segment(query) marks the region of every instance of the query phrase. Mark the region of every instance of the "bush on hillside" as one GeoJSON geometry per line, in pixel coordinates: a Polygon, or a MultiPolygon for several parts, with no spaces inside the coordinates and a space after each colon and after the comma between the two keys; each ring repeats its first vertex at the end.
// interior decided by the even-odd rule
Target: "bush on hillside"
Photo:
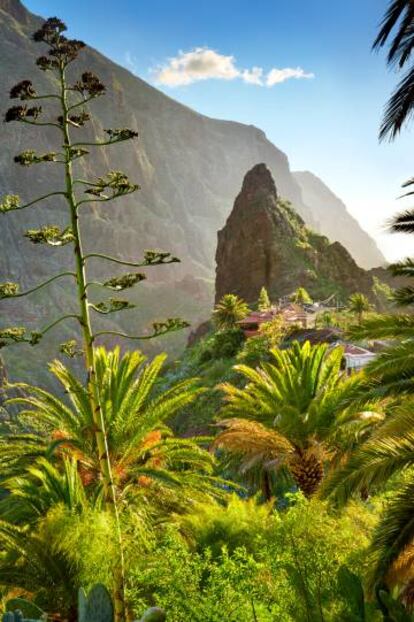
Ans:
{"type": "Polygon", "coordinates": [[[187,541],[199,552],[209,549],[215,559],[220,556],[224,547],[232,554],[237,548],[244,547],[249,553],[253,553],[258,547],[260,541],[270,529],[273,521],[273,503],[260,504],[255,496],[248,499],[240,498],[237,494],[233,494],[226,505],[208,503],[198,504],[193,512],[182,517],[180,527],[187,541]]]}
{"type": "MultiPolygon", "coordinates": [[[[315,622],[335,622],[353,619],[350,605],[338,581],[339,570],[344,565],[357,574],[363,577],[367,546],[375,516],[360,505],[348,509],[341,515],[330,514],[324,503],[317,500],[308,501],[300,494],[291,495],[289,508],[283,511],[272,511],[269,506],[257,506],[254,501],[231,500],[228,507],[196,508],[186,521],[187,532],[192,534],[190,542],[171,529],[161,540],[154,551],[141,560],[132,571],[129,595],[136,611],[143,611],[147,606],[156,604],[166,609],[169,622],[180,622],[184,620],[207,621],[251,622],[256,619],[262,622],[296,622],[308,620],[315,622]],[[242,511],[240,525],[235,514],[238,506],[242,511]],[[216,544],[221,541],[227,543],[218,551],[216,544]]],[[[375,622],[382,617],[370,617],[370,622],[375,622]]]]}
{"type": "Polygon", "coordinates": [[[204,363],[211,360],[223,358],[230,358],[235,356],[239,351],[245,339],[243,332],[238,328],[231,328],[217,331],[210,337],[204,341],[199,357],[199,362],[204,363]]]}
{"type": "Polygon", "coordinates": [[[286,326],[283,319],[280,315],[276,315],[273,319],[262,324],[259,328],[259,333],[255,336],[251,337],[245,341],[245,343],[238,355],[238,362],[251,366],[255,366],[262,362],[268,362],[271,358],[269,352],[271,348],[278,347],[291,330],[291,327],[286,326]]]}

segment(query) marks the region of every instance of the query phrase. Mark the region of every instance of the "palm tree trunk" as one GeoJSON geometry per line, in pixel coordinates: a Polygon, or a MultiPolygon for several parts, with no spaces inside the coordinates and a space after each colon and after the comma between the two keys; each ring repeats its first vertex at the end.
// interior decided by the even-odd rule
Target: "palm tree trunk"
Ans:
{"type": "Polygon", "coordinates": [[[266,469],[262,471],[261,485],[263,497],[265,501],[270,501],[272,497],[271,482],[269,473],[266,469]]]}
{"type": "Polygon", "coordinates": [[[315,454],[298,449],[297,448],[289,464],[289,469],[298,487],[303,493],[308,498],[312,497],[320,486],[324,474],[323,465],[319,458],[315,454]]]}

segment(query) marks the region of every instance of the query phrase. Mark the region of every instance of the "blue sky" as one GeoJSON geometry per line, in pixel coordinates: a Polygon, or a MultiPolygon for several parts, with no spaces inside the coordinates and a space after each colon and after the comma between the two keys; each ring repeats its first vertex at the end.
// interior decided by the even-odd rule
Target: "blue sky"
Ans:
{"type": "Polygon", "coordinates": [[[406,204],[396,200],[402,182],[414,174],[413,133],[409,128],[393,143],[378,144],[377,133],[383,107],[398,77],[385,68],[384,54],[373,54],[370,48],[379,22],[387,4],[386,0],[248,0],[116,0],[75,0],[57,5],[56,0],[26,0],[25,4],[31,11],[46,17],[57,13],[69,26],[71,35],[80,38],[181,102],[209,116],[253,124],[265,131],[269,139],[287,153],[293,170],[312,170],[346,203],[349,210],[376,239],[389,260],[412,253],[412,240],[384,232],[386,220],[406,204]],[[194,78],[195,73],[188,74],[189,61],[199,61],[212,61],[219,75],[228,79],[211,78],[181,84],[194,78]],[[300,70],[315,77],[293,77],[266,87],[267,76],[273,68],[300,70]],[[243,70],[249,70],[248,80],[253,66],[262,70],[261,85],[243,80],[243,70]],[[169,59],[178,59],[179,73],[172,71],[169,59]],[[211,51],[213,56],[205,57],[198,48],[211,51]],[[160,67],[169,70],[160,74],[160,67]],[[160,77],[169,84],[159,83],[160,77]]]}

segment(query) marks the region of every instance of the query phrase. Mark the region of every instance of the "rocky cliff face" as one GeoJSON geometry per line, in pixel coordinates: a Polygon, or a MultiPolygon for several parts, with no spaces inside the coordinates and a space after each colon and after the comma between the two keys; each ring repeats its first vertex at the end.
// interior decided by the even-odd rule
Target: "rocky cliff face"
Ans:
{"type": "Polygon", "coordinates": [[[332,241],[338,241],[345,246],[359,265],[367,270],[386,264],[385,259],[375,243],[348,212],[344,203],[315,175],[307,171],[292,173],[301,188],[303,200],[311,212],[315,230],[325,235],[332,241]]]}
{"type": "MultiPolygon", "coordinates": [[[[346,249],[338,242],[331,243],[327,238],[311,231],[290,204],[280,198],[270,171],[265,164],[257,164],[246,174],[241,190],[235,201],[233,209],[223,229],[219,231],[216,258],[216,301],[227,293],[235,293],[249,302],[255,302],[262,286],[266,287],[273,300],[291,293],[299,286],[304,286],[316,300],[325,298],[334,293],[344,300],[353,292],[360,291],[370,296],[373,282],[372,274],[359,267],[346,249]]],[[[386,276],[385,271],[376,271],[377,276],[386,276]]]]}
{"type": "MultiPolygon", "coordinates": [[[[150,272],[147,283],[137,288],[134,294],[137,310],[111,317],[112,324],[136,332],[154,317],[181,315],[195,324],[208,315],[213,299],[216,232],[224,225],[244,173],[258,162],[264,161],[277,182],[281,196],[290,199],[307,223],[316,226],[312,213],[302,199],[300,187],[291,173],[286,155],[269,142],[262,131],[252,126],[207,118],[174,101],[92,49],[88,47],[82,54],[82,61],[73,65],[74,77],[86,69],[94,71],[107,86],[107,96],[93,104],[94,121],[88,130],[90,137],[99,136],[107,127],[128,127],[139,132],[139,141],[96,152],[82,164],[81,174],[90,177],[115,169],[122,170],[141,185],[141,191],[103,209],[84,210],[82,217],[85,229],[87,250],[106,251],[125,259],[135,259],[147,248],[161,248],[180,256],[183,263],[150,272]]],[[[21,235],[26,229],[49,223],[66,225],[65,211],[59,201],[49,201],[44,209],[34,208],[2,217],[0,231],[1,264],[0,279],[17,281],[24,287],[29,287],[69,263],[71,251],[35,247],[21,235]]],[[[42,51],[29,37],[42,21],[27,11],[19,0],[0,0],[0,112],[9,108],[8,90],[19,80],[31,78],[39,92],[51,88],[50,76],[36,69],[33,61],[42,51]]],[[[0,194],[17,193],[28,200],[60,186],[62,181],[56,167],[38,165],[26,169],[13,164],[13,155],[31,147],[42,153],[57,149],[54,128],[44,131],[15,123],[1,124],[0,177],[0,194]]],[[[1,306],[1,325],[18,322],[31,328],[45,323],[73,305],[70,289],[62,282],[22,302],[4,301],[1,306]]],[[[55,333],[36,350],[11,348],[4,354],[13,378],[33,379],[33,369],[43,369],[44,363],[57,353],[55,344],[71,336],[69,327],[65,333],[55,333]]],[[[184,342],[186,336],[177,334],[157,342],[157,348],[171,348],[184,342]]]]}

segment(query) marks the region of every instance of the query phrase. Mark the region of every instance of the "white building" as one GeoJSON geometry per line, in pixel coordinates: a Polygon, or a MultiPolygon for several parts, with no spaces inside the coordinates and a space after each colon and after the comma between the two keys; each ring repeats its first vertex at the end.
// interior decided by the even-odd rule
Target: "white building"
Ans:
{"type": "Polygon", "coordinates": [[[376,354],[362,347],[350,344],[345,344],[344,349],[345,369],[348,374],[359,371],[375,358],[376,358],[376,354]]]}

